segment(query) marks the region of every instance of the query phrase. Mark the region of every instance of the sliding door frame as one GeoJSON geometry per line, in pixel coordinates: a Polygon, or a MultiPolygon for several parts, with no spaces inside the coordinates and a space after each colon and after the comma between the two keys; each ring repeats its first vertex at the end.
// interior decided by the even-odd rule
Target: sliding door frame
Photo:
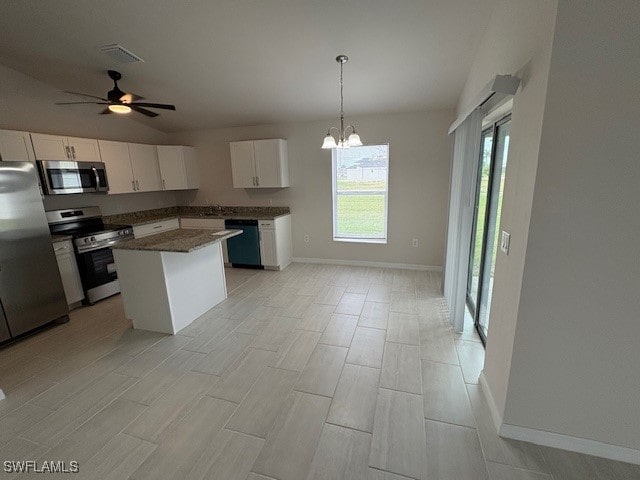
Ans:
{"type": "Polygon", "coordinates": [[[469,294],[469,288],[467,288],[466,302],[473,319],[475,328],[484,346],[486,346],[487,336],[479,323],[479,307],[482,301],[482,295],[484,279],[487,242],[489,231],[489,223],[490,215],[494,200],[493,196],[494,192],[494,177],[496,165],[496,157],[498,141],[498,128],[511,120],[511,112],[510,112],[493,122],[486,128],[481,131],[481,138],[478,164],[474,211],[474,215],[472,227],[472,238],[470,256],[468,286],[472,279],[472,275],[471,268],[474,245],[473,240],[475,239],[477,224],[477,211],[480,195],[480,188],[482,172],[482,158],[483,154],[482,147],[483,143],[482,140],[486,132],[492,132],[493,138],[491,150],[491,156],[488,181],[486,206],[484,214],[484,229],[482,237],[482,243],[480,255],[480,266],[477,290],[477,296],[475,305],[469,294]]]}

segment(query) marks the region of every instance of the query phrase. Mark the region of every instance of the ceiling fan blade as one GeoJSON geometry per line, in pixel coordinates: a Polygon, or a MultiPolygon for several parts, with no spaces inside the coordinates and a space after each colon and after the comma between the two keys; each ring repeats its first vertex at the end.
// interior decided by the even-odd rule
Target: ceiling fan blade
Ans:
{"type": "Polygon", "coordinates": [[[176,106],[168,104],[148,103],[143,103],[137,102],[133,104],[130,105],[132,106],[134,105],[142,107],[155,108],[171,110],[176,110],[176,106]]]}
{"type": "Polygon", "coordinates": [[[154,117],[158,116],[158,114],[149,110],[140,107],[134,104],[130,104],[131,109],[137,112],[147,116],[150,117],[154,117]]]}
{"type": "Polygon", "coordinates": [[[119,98],[120,102],[125,103],[131,103],[139,100],[143,100],[145,98],[143,97],[133,93],[126,93],[119,98]]]}
{"type": "Polygon", "coordinates": [[[110,114],[112,113],[110,109],[109,111],[109,108],[105,108],[102,112],[99,113],[103,115],[106,114],[110,114]]]}
{"type": "Polygon", "coordinates": [[[104,101],[105,102],[109,101],[108,100],[104,98],[92,95],[69,91],[63,91],[66,93],[81,96],[92,98],[104,101]]]}
{"type": "Polygon", "coordinates": [[[66,105],[85,104],[94,104],[105,105],[108,103],[104,102],[94,102],[84,101],[82,102],[57,102],[54,104],[59,105],[66,105]]]}

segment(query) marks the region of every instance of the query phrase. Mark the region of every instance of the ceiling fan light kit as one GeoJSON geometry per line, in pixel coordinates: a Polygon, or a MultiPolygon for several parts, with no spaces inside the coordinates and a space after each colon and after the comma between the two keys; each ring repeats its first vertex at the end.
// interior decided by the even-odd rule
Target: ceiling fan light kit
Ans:
{"type": "Polygon", "coordinates": [[[357,146],[362,146],[363,144],[354,126],[350,124],[345,127],[344,123],[343,78],[343,66],[348,61],[348,57],[343,54],[336,56],[336,62],[340,64],[340,128],[333,126],[329,128],[325,137],[321,149],[346,148],[357,146]],[[332,130],[337,131],[337,139],[331,134],[332,130]],[[346,137],[350,128],[351,133],[346,137]]]}
{"type": "Polygon", "coordinates": [[[114,83],[114,87],[107,94],[107,98],[76,92],[66,91],[64,92],[79,96],[91,98],[96,100],[91,101],[75,102],[58,102],[57,105],[90,104],[105,105],[106,107],[100,114],[108,114],[112,113],[121,114],[127,114],[133,111],[137,112],[149,117],[155,117],[159,114],[147,109],[154,108],[169,110],[176,110],[175,106],[170,104],[166,104],[139,102],[139,100],[144,100],[144,97],[131,93],[124,92],[119,88],[117,82],[123,77],[119,72],[112,70],[108,70],[108,74],[114,83]]]}
{"type": "Polygon", "coordinates": [[[126,114],[131,112],[131,107],[130,107],[126,105],[117,104],[113,104],[108,106],[108,110],[113,113],[122,114],[126,114]]]}

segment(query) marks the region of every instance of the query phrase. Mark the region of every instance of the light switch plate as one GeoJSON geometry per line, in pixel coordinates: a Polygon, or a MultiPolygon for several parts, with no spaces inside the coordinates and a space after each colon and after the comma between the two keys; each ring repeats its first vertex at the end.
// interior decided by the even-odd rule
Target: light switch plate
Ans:
{"type": "Polygon", "coordinates": [[[507,231],[502,231],[501,234],[501,240],[500,247],[501,251],[508,255],[509,251],[510,241],[510,235],[507,231]]]}

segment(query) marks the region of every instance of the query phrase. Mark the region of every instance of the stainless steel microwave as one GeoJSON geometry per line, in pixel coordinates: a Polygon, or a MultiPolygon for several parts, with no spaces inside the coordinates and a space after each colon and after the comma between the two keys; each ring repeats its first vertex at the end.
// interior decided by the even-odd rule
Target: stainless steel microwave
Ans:
{"type": "Polygon", "coordinates": [[[108,183],[105,164],[101,162],[54,161],[47,161],[39,160],[38,165],[42,179],[43,192],[48,195],[84,193],[104,193],[108,192],[108,183]]]}

